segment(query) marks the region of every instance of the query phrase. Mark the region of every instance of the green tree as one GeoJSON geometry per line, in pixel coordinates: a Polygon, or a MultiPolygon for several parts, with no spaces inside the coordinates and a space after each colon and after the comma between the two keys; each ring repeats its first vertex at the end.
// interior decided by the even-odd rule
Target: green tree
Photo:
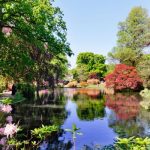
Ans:
{"type": "MultiPolygon", "coordinates": [[[[0,49],[1,49],[0,54],[0,67],[1,71],[0,73],[4,76],[9,76],[16,80],[30,82],[34,80],[38,84],[44,79],[51,75],[51,70],[54,65],[49,62],[54,59],[60,54],[64,55],[71,55],[72,53],[66,39],[66,31],[67,31],[65,23],[63,20],[63,15],[61,11],[58,7],[54,7],[49,0],[42,0],[44,1],[38,0],[34,1],[28,0],[19,0],[9,1],[5,0],[0,2],[0,42],[1,40],[0,49]]],[[[54,73],[58,70],[53,69],[54,73]]]]}
{"type": "Polygon", "coordinates": [[[118,36],[117,45],[117,46],[113,48],[112,52],[108,53],[108,55],[110,58],[110,59],[119,61],[121,63],[128,65],[136,66],[136,65],[139,61],[141,58],[143,54],[143,49],[148,46],[149,46],[150,42],[150,19],[146,10],[147,9],[145,9],[141,7],[134,7],[130,12],[128,16],[125,21],[119,23],[119,30],[117,36],[118,36]]]}
{"type": "Polygon", "coordinates": [[[105,72],[106,72],[105,57],[99,54],[95,54],[91,52],[83,52],[79,54],[77,58],[77,63],[76,72],[78,75],[79,80],[83,81],[88,79],[89,74],[94,73],[96,73],[97,74],[99,78],[104,76],[105,72]]]}
{"type": "Polygon", "coordinates": [[[142,59],[138,65],[137,67],[138,71],[139,74],[143,81],[143,83],[144,87],[150,89],[150,55],[144,55],[142,59]]]}

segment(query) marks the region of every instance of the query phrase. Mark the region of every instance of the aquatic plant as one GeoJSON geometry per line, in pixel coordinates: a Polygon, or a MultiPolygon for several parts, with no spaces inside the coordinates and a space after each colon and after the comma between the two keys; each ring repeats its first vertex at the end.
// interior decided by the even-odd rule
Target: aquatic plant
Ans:
{"type": "Polygon", "coordinates": [[[76,138],[76,135],[82,135],[82,133],[77,131],[81,129],[79,128],[77,128],[76,124],[72,124],[72,129],[65,129],[65,131],[70,132],[71,132],[73,140],[74,139],[76,138]]]}
{"type": "Polygon", "coordinates": [[[31,134],[37,138],[41,140],[44,140],[46,136],[50,135],[52,132],[58,131],[59,127],[58,129],[58,126],[54,125],[50,126],[46,126],[42,125],[42,127],[38,128],[33,129],[35,130],[31,130],[31,134]]]}
{"type": "Polygon", "coordinates": [[[77,128],[76,124],[73,123],[72,125],[72,129],[65,129],[65,131],[70,132],[72,135],[73,142],[74,146],[74,150],[76,150],[75,142],[76,136],[77,135],[82,135],[82,133],[77,131],[81,130],[79,129],[81,128],[77,128]]]}

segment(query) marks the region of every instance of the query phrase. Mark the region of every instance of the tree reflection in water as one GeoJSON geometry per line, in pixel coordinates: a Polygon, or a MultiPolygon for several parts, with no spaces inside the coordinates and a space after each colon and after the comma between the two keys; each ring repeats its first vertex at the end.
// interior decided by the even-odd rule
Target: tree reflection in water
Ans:
{"type": "Polygon", "coordinates": [[[77,90],[73,97],[73,100],[76,102],[77,106],[77,114],[79,118],[79,119],[88,121],[91,120],[97,119],[99,118],[103,118],[104,116],[105,101],[103,96],[99,94],[101,93],[100,92],[99,90],[87,89],[81,89],[77,90]]]}
{"type": "Polygon", "coordinates": [[[140,107],[139,102],[140,98],[138,95],[134,94],[126,95],[121,93],[117,93],[117,94],[112,96],[108,95],[106,95],[106,101],[105,105],[110,109],[112,110],[112,111],[109,117],[109,126],[113,128],[116,133],[121,137],[128,137],[132,136],[141,135],[143,131],[143,129],[137,122],[137,116],[139,115],[140,111],[140,107]]]}
{"type": "MultiPolygon", "coordinates": [[[[14,111],[13,116],[14,122],[18,122],[19,120],[19,127],[20,125],[22,129],[21,134],[26,135],[26,137],[22,137],[23,139],[25,138],[30,139],[30,130],[32,130],[35,128],[41,127],[43,125],[41,124],[48,125],[52,125],[54,124],[60,126],[64,123],[64,121],[67,117],[68,114],[67,113],[65,108],[66,102],[66,98],[61,90],[57,90],[53,93],[49,92],[47,94],[47,92],[40,95],[40,99],[36,100],[29,101],[25,101],[22,103],[14,105],[14,111]]],[[[60,135],[56,135],[56,137],[54,136],[53,140],[56,142],[52,144],[55,145],[55,143],[58,145],[66,146],[66,144],[61,141],[57,140],[60,135]]],[[[51,139],[53,138],[48,138],[51,139]]]]}
{"type": "Polygon", "coordinates": [[[113,110],[116,114],[118,118],[119,119],[126,120],[136,117],[139,113],[140,108],[139,101],[138,97],[135,95],[126,95],[119,93],[115,94],[117,95],[106,95],[106,101],[105,105],[109,108],[113,110]]]}

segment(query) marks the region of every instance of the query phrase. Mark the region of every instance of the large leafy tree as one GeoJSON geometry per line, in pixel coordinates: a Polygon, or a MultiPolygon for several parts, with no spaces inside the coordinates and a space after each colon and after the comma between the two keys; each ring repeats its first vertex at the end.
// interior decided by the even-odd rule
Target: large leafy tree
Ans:
{"type": "Polygon", "coordinates": [[[85,77],[85,81],[88,77],[88,75],[95,73],[94,74],[96,73],[99,78],[104,76],[105,72],[106,72],[105,57],[99,54],[95,54],[91,52],[83,52],[79,54],[77,58],[77,67],[76,69],[79,76],[79,79],[81,75],[82,77],[81,79],[79,80],[83,80],[83,75],[85,76],[84,79],[85,77]]]}
{"type": "Polygon", "coordinates": [[[119,27],[118,36],[117,46],[113,48],[112,52],[111,52],[108,54],[111,59],[119,61],[121,63],[134,66],[138,63],[141,58],[143,54],[143,49],[148,46],[150,45],[150,19],[146,10],[141,7],[134,7],[129,14],[125,21],[119,23],[119,27]]]}
{"type": "Polygon", "coordinates": [[[42,0],[44,1],[38,0],[34,1],[30,0],[4,0],[0,2],[0,38],[1,42],[0,47],[0,64],[1,74],[4,76],[11,76],[15,80],[23,80],[27,82],[34,80],[38,83],[45,78],[50,75],[52,67],[55,65],[51,63],[52,59],[61,54],[65,56],[66,54],[71,55],[72,53],[66,40],[66,26],[63,20],[63,15],[59,8],[53,7],[52,3],[48,0],[42,0]]]}
{"type": "Polygon", "coordinates": [[[149,55],[144,55],[142,59],[138,65],[137,67],[138,71],[139,74],[143,81],[143,83],[144,87],[150,89],[150,55],[148,54],[149,55]]]}

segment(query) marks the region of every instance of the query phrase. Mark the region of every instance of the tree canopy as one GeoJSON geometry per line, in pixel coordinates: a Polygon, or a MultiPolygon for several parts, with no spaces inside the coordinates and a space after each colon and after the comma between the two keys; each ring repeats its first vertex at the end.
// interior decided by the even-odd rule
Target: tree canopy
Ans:
{"type": "Polygon", "coordinates": [[[81,54],[80,52],[77,58],[77,65],[76,69],[73,70],[73,74],[76,79],[79,80],[83,81],[87,80],[89,75],[94,73],[94,74],[96,73],[99,78],[104,76],[104,75],[106,71],[105,58],[104,56],[99,54],[95,54],[91,52],[82,52],[81,54]]]}
{"type": "Polygon", "coordinates": [[[0,68],[1,72],[0,73],[4,76],[11,76],[15,81],[20,79],[26,81],[36,80],[40,80],[44,79],[46,75],[49,76],[54,65],[51,60],[57,59],[63,62],[59,55],[65,56],[66,55],[72,55],[72,52],[67,42],[66,35],[67,31],[65,23],[63,20],[63,15],[61,11],[58,7],[54,7],[49,0],[42,0],[44,1],[38,0],[34,1],[30,0],[4,0],[0,2],[0,42],[1,40],[0,49],[0,68]]]}
{"type": "Polygon", "coordinates": [[[128,16],[125,21],[119,23],[119,30],[117,36],[118,36],[117,45],[117,46],[113,48],[112,53],[111,51],[108,55],[111,59],[119,61],[119,63],[121,63],[134,66],[138,63],[143,54],[143,52],[144,48],[150,45],[150,19],[148,15],[147,10],[141,7],[134,7],[130,12],[128,16]]]}

